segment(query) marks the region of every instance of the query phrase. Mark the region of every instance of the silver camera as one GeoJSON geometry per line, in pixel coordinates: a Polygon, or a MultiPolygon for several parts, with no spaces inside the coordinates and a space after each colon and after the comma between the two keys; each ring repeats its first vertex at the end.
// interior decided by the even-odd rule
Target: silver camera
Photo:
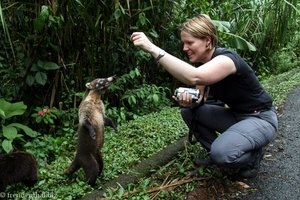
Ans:
{"type": "Polygon", "coordinates": [[[179,97],[181,93],[186,92],[190,95],[192,96],[192,101],[195,102],[199,99],[200,95],[200,93],[199,89],[192,88],[180,87],[176,89],[174,93],[174,95],[177,99],[178,101],[179,99],[179,97]]]}

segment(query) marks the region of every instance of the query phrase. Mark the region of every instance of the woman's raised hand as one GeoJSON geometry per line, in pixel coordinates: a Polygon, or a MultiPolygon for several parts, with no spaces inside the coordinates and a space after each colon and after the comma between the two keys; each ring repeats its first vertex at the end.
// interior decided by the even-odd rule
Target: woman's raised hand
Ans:
{"type": "Polygon", "coordinates": [[[157,48],[148,38],[143,32],[136,32],[132,33],[132,34],[130,38],[134,45],[141,48],[142,49],[147,52],[152,53],[157,48]]]}

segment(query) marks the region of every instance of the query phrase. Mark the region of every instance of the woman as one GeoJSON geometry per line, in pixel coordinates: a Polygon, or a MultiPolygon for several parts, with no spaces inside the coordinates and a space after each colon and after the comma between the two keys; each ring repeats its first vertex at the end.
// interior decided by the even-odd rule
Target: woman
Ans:
{"type": "Polygon", "coordinates": [[[201,98],[206,95],[205,92],[209,87],[210,95],[226,104],[226,106],[221,106],[209,104],[200,104],[201,99],[195,103],[200,105],[196,107],[190,95],[186,93],[182,93],[178,99],[179,105],[183,106],[182,113],[182,117],[190,129],[194,132],[197,139],[209,153],[207,158],[199,158],[195,160],[195,164],[199,166],[206,166],[212,164],[222,167],[234,168],[238,168],[240,177],[249,178],[257,175],[261,161],[263,157],[263,147],[267,145],[275,136],[278,126],[277,116],[270,96],[263,88],[259,82],[253,71],[245,61],[235,52],[228,49],[216,47],[217,39],[216,30],[210,18],[207,15],[201,14],[188,20],[182,24],[180,35],[183,45],[183,50],[187,55],[191,63],[204,63],[196,68],[189,64],[167,53],[151,42],[143,32],[134,32],[131,36],[134,45],[149,53],[171,74],[180,81],[188,85],[195,85],[201,92],[201,98]]]}

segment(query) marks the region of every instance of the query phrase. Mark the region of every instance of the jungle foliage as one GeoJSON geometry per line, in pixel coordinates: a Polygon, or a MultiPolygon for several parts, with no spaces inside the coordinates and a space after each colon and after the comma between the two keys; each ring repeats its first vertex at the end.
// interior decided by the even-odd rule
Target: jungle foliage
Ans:
{"type": "MultiPolygon", "coordinates": [[[[116,137],[108,128],[107,134],[111,142],[105,146],[106,160],[112,160],[111,155],[115,155],[114,161],[108,163],[108,168],[99,182],[104,183],[130,168],[142,158],[146,158],[164,146],[178,139],[186,128],[178,113],[172,106],[171,96],[174,89],[181,84],[159,67],[155,61],[147,54],[133,46],[129,38],[132,31],[143,31],[158,45],[175,56],[185,59],[178,33],[179,25],[188,18],[201,13],[209,14],[218,29],[219,45],[233,48],[243,56],[258,74],[264,85],[276,102],[281,104],[289,88],[299,84],[299,59],[300,54],[299,7],[297,0],[149,0],[142,1],[118,0],[37,0],[33,1],[21,0],[0,0],[0,7],[0,92],[0,154],[22,149],[32,153],[39,159],[41,181],[31,190],[20,186],[12,187],[11,191],[29,192],[46,191],[57,195],[55,199],[71,199],[80,197],[92,190],[84,181],[83,173],[79,172],[78,179],[67,180],[58,172],[66,168],[76,144],[77,109],[83,93],[85,83],[97,77],[104,77],[116,74],[118,78],[109,88],[103,97],[108,115],[119,124],[121,134],[116,137]],[[129,149],[133,153],[121,164],[120,160],[129,149]],[[117,146],[121,151],[113,152],[117,146]],[[151,114],[160,110],[160,114],[151,114]],[[172,135],[165,134],[172,131],[172,135]],[[288,76],[292,81],[286,80],[288,76]],[[57,189],[57,185],[63,186],[57,189]]],[[[183,165],[175,161],[176,167],[180,173],[185,173],[183,165]]],[[[150,182],[146,179],[143,185],[148,188],[150,182]]],[[[121,197],[124,192],[121,187],[119,193],[121,197]]],[[[114,196],[114,190],[107,194],[114,196]]]]}
{"type": "Polygon", "coordinates": [[[181,44],[178,33],[178,27],[185,19],[204,12],[212,17],[217,28],[219,36],[219,45],[233,48],[243,56],[261,77],[286,71],[297,66],[299,54],[299,25],[297,5],[297,0],[253,0],[249,1],[239,0],[212,1],[186,0],[176,1],[172,0],[122,1],[117,0],[111,1],[103,0],[99,1],[43,0],[30,1],[20,0],[2,0],[0,4],[0,18],[1,24],[0,41],[2,48],[0,52],[0,98],[2,102],[23,104],[27,107],[22,115],[14,116],[7,119],[4,114],[5,110],[1,106],[2,128],[0,134],[2,149],[7,152],[15,148],[21,147],[33,136],[19,126],[17,134],[15,130],[7,132],[6,125],[17,121],[39,133],[55,136],[76,129],[77,109],[86,82],[96,77],[103,77],[116,74],[118,79],[109,89],[103,98],[107,107],[107,113],[120,124],[139,116],[158,111],[167,106],[172,106],[171,96],[174,89],[180,84],[158,66],[156,62],[147,54],[133,46],[129,38],[132,31],[143,31],[157,44],[172,54],[185,59],[181,49],[181,44]],[[12,141],[18,141],[14,146],[12,141]]]}
{"type": "MultiPolygon", "coordinates": [[[[46,105],[58,107],[58,103],[62,101],[68,107],[73,104],[75,92],[83,89],[84,83],[97,76],[103,77],[115,74],[122,76],[138,68],[142,75],[128,80],[132,85],[126,85],[127,90],[140,88],[145,84],[154,84],[173,88],[176,84],[172,78],[156,66],[155,62],[148,55],[134,47],[129,40],[130,34],[134,31],[144,31],[160,46],[175,55],[184,57],[181,51],[181,45],[178,35],[178,26],[187,18],[200,13],[209,14],[216,22],[218,29],[220,45],[224,45],[238,50],[248,59],[256,70],[268,73],[276,71],[270,58],[275,51],[285,46],[298,28],[296,17],[296,0],[288,1],[273,0],[253,1],[238,0],[214,1],[185,0],[177,1],[170,0],[124,1],[98,1],[94,0],[88,1],[53,0],[49,1],[39,0],[33,2],[4,0],[0,4],[0,17],[3,31],[0,33],[2,49],[0,53],[1,96],[13,101],[23,100],[26,105],[46,105]]],[[[119,107],[123,102],[118,100],[122,96],[123,90],[114,90],[115,97],[109,99],[110,104],[119,107]]]]}

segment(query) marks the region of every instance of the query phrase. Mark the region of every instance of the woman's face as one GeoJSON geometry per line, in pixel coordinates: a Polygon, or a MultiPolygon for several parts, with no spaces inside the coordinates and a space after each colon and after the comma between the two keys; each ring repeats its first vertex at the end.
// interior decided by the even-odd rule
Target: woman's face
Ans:
{"type": "Polygon", "coordinates": [[[180,36],[181,36],[181,40],[183,43],[183,51],[188,54],[187,55],[191,63],[201,62],[204,63],[208,61],[208,55],[207,46],[209,43],[210,42],[209,39],[200,39],[193,36],[188,33],[181,31],[180,36]]]}

